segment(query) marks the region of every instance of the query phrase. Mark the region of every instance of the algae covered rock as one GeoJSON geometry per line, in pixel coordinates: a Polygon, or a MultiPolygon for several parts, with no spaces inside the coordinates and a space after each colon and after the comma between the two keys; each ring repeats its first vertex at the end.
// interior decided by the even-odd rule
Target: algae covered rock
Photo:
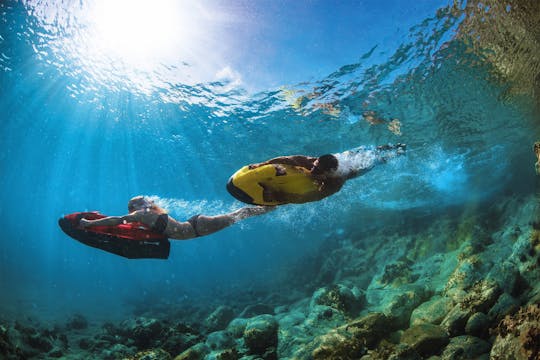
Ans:
{"type": "Polygon", "coordinates": [[[401,337],[401,343],[407,345],[415,352],[422,356],[426,356],[438,354],[449,342],[448,334],[439,326],[427,323],[425,324],[416,325],[404,331],[401,337]]]}
{"type": "Polygon", "coordinates": [[[159,320],[152,318],[139,317],[139,318],[127,320],[123,322],[121,327],[125,329],[123,333],[126,336],[133,339],[135,341],[135,345],[139,348],[146,348],[157,339],[159,338],[164,328],[163,324],[159,320]]]}
{"type": "Polygon", "coordinates": [[[369,348],[373,347],[378,342],[392,331],[397,330],[396,323],[394,318],[383,313],[376,312],[367,315],[357,320],[351,322],[345,325],[345,329],[353,335],[357,339],[363,343],[369,348]]]}
{"type": "Polygon", "coordinates": [[[445,318],[448,312],[452,309],[453,305],[453,300],[447,297],[435,296],[427,301],[423,303],[415,309],[413,311],[411,315],[410,321],[410,325],[412,326],[424,323],[429,323],[437,325],[445,318]]]}
{"type": "Polygon", "coordinates": [[[205,319],[205,325],[209,331],[213,331],[222,330],[226,328],[229,323],[234,317],[234,313],[233,309],[227,306],[220,306],[205,319]]]}
{"type": "Polygon", "coordinates": [[[440,325],[450,336],[455,336],[464,334],[466,325],[468,320],[471,315],[471,310],[463,308],[461,304],[456,304],[450,311],[443,320],[440,325]]]}
{"type": "Polygon", "coordinates": [[[357,359],[366,353],[367,349],[363,344],[351,335],[348,336],[342,332],[333,331],[318,338],[319,343],[312,353],[313,360],[330,360],[353,359],[357,359]]]}
{"type": "Polygon", "coordinates": [[[488,316],[482,312],[478,312],[471,315],[467,322],[465,326],[465,334],[482,338],[487,337],[490,324],[490,320],[488,316]]]}
{"type": "Polygon", "coordinates": [[[207,336],[206,343],[212,350],[219,349],[224,349],[229,348],[235,345],[234,339],[230,333],[222,330],[211,333],[207,336]]]}
{"type": "Polygon", "coordinates": [[[345,285],[339,284],[321,288],[314,292],[312,298],[310,307],[314,307],[316,305],[325,305],[346,314],[353,315],[360,311],[364,302],[364,298],[358,289],[346,287],[345,285]]]}
{"type": "Polygon", "coordinates": [[[171,360],[171,355],[162,349],[150,349],[152,350],[147,350],[136,353],[135,355],[131,357],[125,358],[127,360],[171,360]]]}
{"type": "Polygon", "coordinates": [[[210,351],[210,350],[206,344],[202,343],[195,345],[188,349],[183,352],[174,358],[174,360],[203,360],[205,357],[210,351]]]}
{"type": "Polygon", "coordinates": [[[391,332],[396,329],[394,319],[382,313],[372,313],[363,317],[331,330],[326,333],[315,338],[313,342],[315,346],[311,354],[314,359],[357,359],[366,354],[369,349],[374,349],[381,340],[391,332]]]}
{"type": "Polygon", "coordinates": [[[257,316],[248,320],[243,335],[244,342],[250,353],[255,354],[262,355],[271,348],[277,349],[278,339],[278,323],[274,317],[266,314],[257,316]]]}
{"type": "Polygon", "coordinates": [[[513,359],[518,360],[531,360],[540,358],[540,305],[534,304],[526,307],[522,307],[517,313],[511,316],[506,316],[503,321],[499,324],[496,330],[498,334],[494,342],[490,355],[492,359],[497,360],[513,359]]]}
{"type": "Polygon", "coordinates": [[[248,319],[240,318],[234,318],[229,324],[226,329],[226,331],[230,333],[233,338],[237,339],[242,337],[248,321],[248,319]]]}
{"type": "Polygon", "coordinates": [[[451,338],[449,343],[441,354],[441,360],[468,359],[477,359],[483,355],[487,360],[489,356],[488,354],[490,350],[490,343],[476,337],[464,335],[451,338]]]}

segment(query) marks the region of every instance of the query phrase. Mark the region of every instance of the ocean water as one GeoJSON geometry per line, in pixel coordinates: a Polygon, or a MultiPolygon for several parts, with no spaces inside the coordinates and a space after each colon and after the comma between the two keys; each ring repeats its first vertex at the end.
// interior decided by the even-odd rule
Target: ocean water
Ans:
{"type": "Polygon", "coordinates": [[[340,3],[204,2],[197,5],[162,1],[146,8],[137,2],[97,2],[29,1],[5,1],[0,4],[0,226],[0,314],[4,320],[30,318],[59,323],[77,312],[92,322],[127,319],[137,309],[168,308],[182,304],[255,303],[273,293],[300,298],[314,289],[299,288],[298,280],[318,277],[318,260],[329,250],[352,241],[370,243],[370,235],[398,223],[404,228],[426,227],[422,219],[449,216],[473,205],[490,206],[502,197],[534,194],[537,190],[533,144],[539,140],[538,101],[540,94],[537,28],[526,26],[538,18],[534,2],[523,10],[517,2],[476,2],[418,1],[414,6],[398,1],[353,1],[340,3]],[[245,206],[227,194],[225,186],[229,176],[242,166],[282,155],[299,154],[314,156],[389,143],[407,143],[407,153],[347,183],[340,192],[317,203],[281,206],[273,212],[243,221],[218,233],[188,241],[173,241],[169,260],[128,260],[79,244],[60,231],[56,220],[70,212],[97,210],[113,216],[127,213],[127,200],[138,194],[151,195],[179,221],[197,214],[217,215],[245,206]],[[511,31],[523,19],[522,31],[511,31]]]}

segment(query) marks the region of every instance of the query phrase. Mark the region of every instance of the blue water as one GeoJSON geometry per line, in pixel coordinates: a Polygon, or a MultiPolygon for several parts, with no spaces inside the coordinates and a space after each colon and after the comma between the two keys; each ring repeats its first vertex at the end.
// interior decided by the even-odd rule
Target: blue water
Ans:
{"type": "MultiPolygon", "coordinates": [[[[234,5],[204,3],[232,16],[232,20],[216,24],[213,34],[224,33],[224,41],[208,40],[209,51],[191,44],[190,52],[155,62],[134,65],[112,54],[88,52],[91,34],[82,16],[86,2],[73,9],[60,2],[7,1],[0,4],[0,136],[0,222],[2,229],[0,257],[0,312],[20,316],[59,317],[76,312],[93,314],[93,319],[120,317],[129,312],[133,299],[167,300],[214,297],[229,293],[292,291],[286,288],[292,267],[307,261],[324,246],[367,231],[384,227],[385,221],[404,221],[417,215],[440,212],[472,202],[486,201],[503,191],[532,192],[535,160],[531,147],[539,132],[527,94],[508,98],[508,84],[497,80],[490,65],[454,38],[462,17],[442,10],[449,2],[424,0],[410,9],[397,0],[378,6],[376,1],[348,2],[334,6],[322,1],[307,5],[238,2],[234,5]],[[128,260],[85,246],[67,237],[57,226],[57,218],[73,211],[94,210],[116,215],[125,213],[128,199],[140,194],[157,196],[174,217],[184,220],[198,213],[215,215],[242,207],[224,188],[229,176],[244,165],[287,154],[321,155],[363,146],[397,142],[408,143],[408,156],[378,167],[362,177],[349,181],[338,194],[317,203],[284,206],[265,216],[249,219],[215,234],[190,241],[173,241],[169,260],[128,260]],[[374,111],[385,124],[369,124],[366,111],[374,111]],[[399,120],[400,132],[387,128],[393,118],[399,120]]],[[[192,35],[203,43],[205,31],[192,35]]]]}

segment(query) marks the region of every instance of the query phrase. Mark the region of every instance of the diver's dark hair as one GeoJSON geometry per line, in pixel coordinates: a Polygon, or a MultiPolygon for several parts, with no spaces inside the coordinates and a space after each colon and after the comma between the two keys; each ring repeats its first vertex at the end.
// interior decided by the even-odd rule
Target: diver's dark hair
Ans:
{"type": "Polygon", "coordinates": [[[312,169],[312,173],[316,175],[322,174],[328,171],[337,170],[338,166],[338,161],[337,159],[334,155],[328,154],[321,156],[318,159],[318,164],[312,169]]]}

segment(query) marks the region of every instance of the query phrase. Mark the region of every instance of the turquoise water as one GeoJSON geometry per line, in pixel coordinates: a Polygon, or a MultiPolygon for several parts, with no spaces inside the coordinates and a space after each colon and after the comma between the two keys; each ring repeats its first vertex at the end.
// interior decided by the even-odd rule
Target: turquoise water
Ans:
{"type": "Polygon", "coordinates": [[[232,293],[291,292],[288,279],[299,264],[306,264],[325,247],[401,220],[404,227],[425,214],[450,212],[469,203],[488,202],[502,193],[533,193],[535,157],[531,150],[539,132],[530,93],[512,94],[512,85],[497,76],[488,57],[474,52],[457,36],[464,14],[446,9],[447,2],[423,2],[414,9],[389,8],[369,2],[350,2],[334,9],[328,4],[316,2],[311,10],[275,8],[271,3],[214,5],[236,19],[207,28],[215,34],[223,33],[231,45],[213,38],[205,43],[205,31],[195,31],[183,59],[180,42],[178,55],[142,62],[99,48],[92,48],[91,22],[84,18],[86,2],[73,9],[60,3],[10,2],[0,4],[0,82],[1,86],[0,217],[3,230],[0,254],[0,308],[4,316],[62,318],[77,311],[97,320],[124,316],[132,310],[133,303],[213,298],[232,293]],[[65,236],[57,226],[57,219],[68,212],[95,210],[112,215],[125,214],[128,199],[138,194],[153,195],[179,220],[201,213],[215,215],[242,207],[224,189],[229,176],[242,166],[281,155],[294,154],[319,155],[344,151],[362,145],[375,145],[399,142],[408,144],[408,156],[378,167],[362,177],[349,181],[339,193],[317,203],[284,206],[265,216],[249,219],[213,235],[190,241],[173,241],[169,260],[126,260],[83,245],[65,236]],[[264,22],[247,36],[234,31],[264,22]],[[370,115],[382,120],[370,123],[370,115]],[[281,28],[290,24],[290,34],[281,28]]]}

